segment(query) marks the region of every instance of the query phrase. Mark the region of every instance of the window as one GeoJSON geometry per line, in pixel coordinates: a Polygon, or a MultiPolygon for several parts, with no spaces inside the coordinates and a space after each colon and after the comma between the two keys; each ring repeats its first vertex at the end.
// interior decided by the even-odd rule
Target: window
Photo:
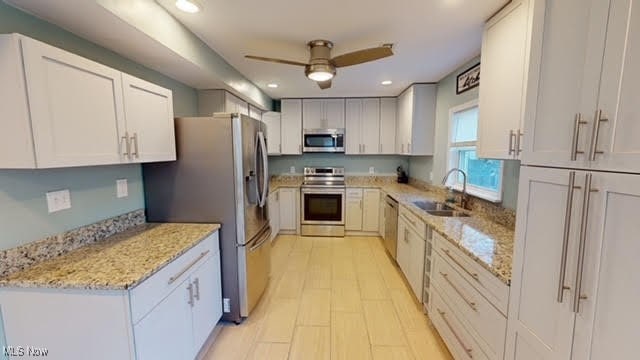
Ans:
{"type": "MultiPolygon", "coordinates": [[[[450,132],[448,169],[461,168],[467,175],[467,190],[469,194],[494,202],[500,202],[502,198],[502,172],[503,164],[502,160],[478,159],[476,152],[478,117],[478,101],[473,101],[450,109],[450,132]]],[[[463,176],[459,172],[456,177],[453,173],[446,184],[461,192],[463,186],[463,176]]]]}

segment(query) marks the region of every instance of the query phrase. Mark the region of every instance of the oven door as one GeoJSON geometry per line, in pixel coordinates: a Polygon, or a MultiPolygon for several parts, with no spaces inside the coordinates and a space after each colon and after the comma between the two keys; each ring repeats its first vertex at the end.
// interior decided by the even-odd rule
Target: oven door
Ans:
{"type": "Polygon", "coordinates": [[[311,225],[315,224],[322,225],[344,225],[345,221],[345,189],[315,188],[303,188],[301,190],[302,197],[301,202],[301,224],[306,225],[311,225]]]}

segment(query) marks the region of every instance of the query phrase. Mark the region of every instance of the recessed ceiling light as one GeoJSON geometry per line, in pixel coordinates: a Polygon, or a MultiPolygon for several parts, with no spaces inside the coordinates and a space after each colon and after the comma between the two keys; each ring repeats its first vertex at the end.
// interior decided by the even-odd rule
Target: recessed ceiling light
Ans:
{"type": "Polygon", "coordinates": [[[392,81],[390,80],[385,80],[381,82],[382,85],[387,86],[392,84],[392,81]]]}
{"type": "Polygon", "coordinates": [[[193,0],[176,0],[175,6],[179,9],[185,12],[190,13],[196,13],[200,11],[202,7],[199,3],[193,0]]]}
{"type": "Polygon", "coordinates": [[[275,83],[270,83],[266,85],[270,88],[278,88],[279,85],[275,83]]]}

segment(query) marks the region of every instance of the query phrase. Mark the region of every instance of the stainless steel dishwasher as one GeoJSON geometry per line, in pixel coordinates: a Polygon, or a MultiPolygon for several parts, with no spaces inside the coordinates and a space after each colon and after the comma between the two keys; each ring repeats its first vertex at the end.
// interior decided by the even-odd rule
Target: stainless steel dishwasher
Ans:
{"type": "Polygon", "coordinates": [[[398,202],[390,196],[388,194],[385,199],[384,210],[385,226],[384,243],[387,250],[394,260],[396,260],[397,254],[397,237],[398,215],[398,202]]]}

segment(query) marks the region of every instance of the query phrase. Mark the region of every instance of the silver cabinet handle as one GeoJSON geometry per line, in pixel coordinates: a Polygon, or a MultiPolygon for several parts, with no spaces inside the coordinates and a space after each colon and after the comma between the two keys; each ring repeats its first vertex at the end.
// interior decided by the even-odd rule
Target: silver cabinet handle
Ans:
{"type": "Polygon", "coordinates": [[[509,130],[509,150],[508,155],[512,155],[515,151],[514,144],[514,138],[515,134],[513,130],[509,130]]]}
{"type": "Polygon", "coordinates": [[[571,151],[571,161],[577,161],[577,154],[582,154],[585,152],[578,149],[580,126],[588,123],[582,119],[582,113],[577,113],[575,116],[571,151]]]}
{"type": "Polygon", "coordinates": [[[383,148],[382,144],[379,144],[379,151],[378,149],[379,153],[381,153],[383,152],[383,148]]]}
{"type": "Polygon", "coordinates": [[[199,301],[200,299],[200,291],[199,282],[199,278],[195,278],[194,282],[193,280],[193,284],[195,287],[195,291],[194,296],[195,300],[199,301]]]}
{"type": "Polygon", "coordinates": [[[459,288],[453,284],[453,282],[449,279],[448,274],[441,272],[439,272],[440,274],[445,280],[467,304],[473,310],[477,312],[477,307],[476,303],[471,301],[467,299],[459,288]]]}
{"type": "Polygon", "coordinates": [[[207,250],[203,252],[202,252],[198,257],[191,262],[183,269],[175,275],[169,278],[168,283],[169,285],[176,281],[177,279],[185,273],[199,261],[207,255],[210,251],[211,250],[207,250]]]}
{"type": "Polygon", "coordinates": [[[450,259],[475,280],[479,282],[479,276],[477,273],[473,273],[466,269],[458,260],[453,257],[448,249],[441,248],[441,249],[450,259]]]}
{"type": "Polygon", "coordinates": [[[365,144],[362,144],[362,152],[365,153],[366,151],[366,149],[365,144]]]}
{"type": "Polygon", "coordinates": [[[300,143],[298,147],[299,147],[299,153],[302,153],[302,146],[300,143]]]}
{"type": "Polygon", "coordinates": [[[600,127],[601,122],[605,122],[609,119],[602,117],[602,111],[600,109],[596,111],[594,119],[593,132],[591,141],[590,154],[589,160],[596,161],[596,154],[602,154],[605,152],[597,150],[598,142],[600,127]]]}
{"type": "Polygon", "coordinates": [[[189,294],[189,298],[188,303],[192,308],[194,305],[193,286],[193,284],[192,283],[188,283],[190,284],[187,287],[188,292],[189,294]]]}
{"type": "Polygon", "coordinates": [[[125,132],[125,134],[122,138],[123,143],[124,141],[125,147],[126,152],[123,152],[123,156],[125,156],[131,160],[131,148],[128,132],[125,132]]]}
{"type": "Polygon", "coordinates": [[[411,153],[411,145],[410,141],[407,145],[407,152],[410,153],[411,153]]]}
{"type": "Polygon", "coordinates": [[[587,234],[589,222],[588,216],[590,203],[591,192],[597,192],[598,190],[592,188],[592,173],[587,173],[585,179],[585,180],[581,224],[579,240],[578,257],[578,261],[575,282],[574,294],[572,307],[574,312],[577,313],[580,311],[580,300],[587,299],[587,296],[581,294],[582,289],[582,285],[586,247],[587,234]]]}
{"type": "Polygon", "coordinates": [[[134,133],[132,137],[133,142],[134,146],[135,152],[131,153],[131,156],[135,156],[135,158],[139,158],[138,143],[138,138],[137,133],[134,133]]]}
{"type": "Polygon", "coordinates": [[[566,269],[567,264],[568,248],[570,233],[573,202],[574,189],[576,189],[575,184],[576,171],[569,171],[569,178],[566,203],[565,217],[563,237],[561,261],[557,297],[557,301],[562,304],[563,300],[564,291],[571,288],[565,285],[566,269]]]}
{"type": "Polygon", "coordinates": [[[401,144],[401,153],[404,153],[404,144],[401,144]]]}
{"type": "Polygon", "coordinates": [[[521,145],[522,143],[522,138],[524,134],[519,128],[516,133],[515,152],[515,156],[518,157],[522,151],[521,145]]]}
{"type": "Polygon", "coordinates": [[[408,229],[405,228],[404,233],[404,241],[408,243],[408,229]]]}
{"type": "Polygon", "coordinates": [[[280,143],[278,146],[278,153],[281,153],[282,151],[282,146],[280,143]]]}
{"type": "Polygon", "coordinates": [[[452,333],[458,342],[470,358],[473,359],[472,352],[472,348],[466,346],[462,340],[462,339],[456,332],[451,325],[446,317],[446,313],[443,311],[439,309],[437,309],[437,311],[440,315],[448,328],[452,333]]]}

